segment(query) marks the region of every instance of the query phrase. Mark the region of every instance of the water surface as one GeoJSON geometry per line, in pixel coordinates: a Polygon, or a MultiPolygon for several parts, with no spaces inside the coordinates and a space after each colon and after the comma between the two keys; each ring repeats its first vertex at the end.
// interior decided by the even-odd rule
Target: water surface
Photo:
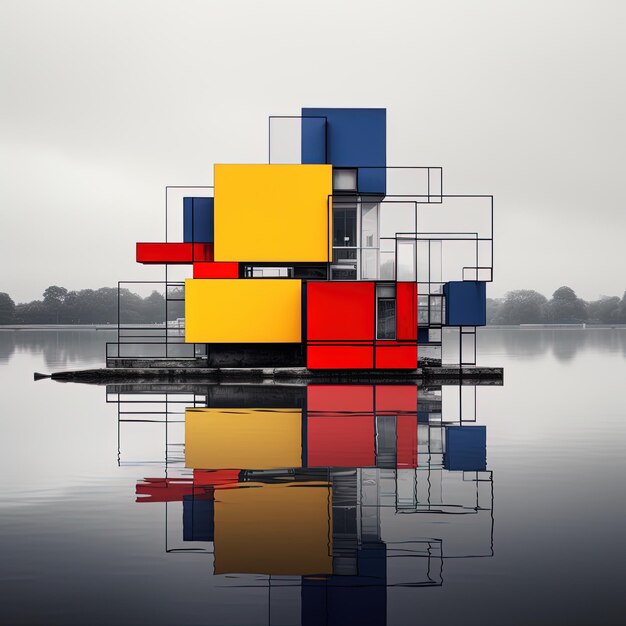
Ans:
{"type": "Polygon", "coordinates": [[[163,389],[130,390],[32,380],[32,372],[101,365],[105,342],[114,339],[109,331],[0,331],[0,470],[0,623],[13,624],[566,624],[623,624],[626,604],[623,588],[626,558],[626,437],[624,387],[626,376],[626,330],[597,329],[519,330],[479,330],[479,363],[505,367],[504,387],[477,387],[474,416],[474,388],[400,389],[262,390],[254,397],[236,388],[209,392],[198,389],[163,396],[163,389]],[[462,435],[486,428],[486,466],[474,441],[455,456],[449,447],[462,417],[462,435]],[[231,424],[241,427],[233,440],[231,424]]]}

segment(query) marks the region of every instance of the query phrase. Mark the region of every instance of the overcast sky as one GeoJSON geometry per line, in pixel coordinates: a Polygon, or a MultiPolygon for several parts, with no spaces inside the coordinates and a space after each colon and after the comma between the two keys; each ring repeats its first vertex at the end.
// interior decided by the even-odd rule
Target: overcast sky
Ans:
{"type": "Polygon", "coordinates": [[[446,193],[493,193],[496,201],[496,278],[487,295],[498,296],[513,288],[535,288],[547,294],[566,283],[587,299],[626,291],[626,221],[622,184],[626,158],[626,2],[605,0],[384,0],[204,0],[200,1],[114,0],[0,0],[0,288],[18,301],[34,299],[51,283],[74,289],[114,285],[121,279],[160,279],[160,272],[134,263],[134,242],[163,239],[164,185],[211,185],[213,162],[267,162],[267,117],[272,114],[298,114],[301,106],[387,107],[389,165],[443,165],[446,193]]]}

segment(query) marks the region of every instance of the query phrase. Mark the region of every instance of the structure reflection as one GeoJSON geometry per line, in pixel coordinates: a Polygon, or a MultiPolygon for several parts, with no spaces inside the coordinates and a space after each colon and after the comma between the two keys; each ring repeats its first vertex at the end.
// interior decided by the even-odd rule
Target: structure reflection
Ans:
{"type": "Polygon", "coordinates": [[[268,587],[269,614],[303,625],[359,623],[387,624],[389,589],[442,586],[445,559],[493,556],[493,476],[486,463],[486,427],[476,424],[476,386],[421,387],[404,385],[310,385],[306,386],[250,385],[198,385],[108,386],[108,400],[118,405],[121,463],[163,462],[163,450],[141,450],[143,428],[161,428],[166,450],[163,476],[148,476],[136,484],[137,503],[166,507],[165,549],[169,553],[206,553],[213,561],[213,573],[225,586],[268,587]],[[132,458],[133,442],[142,458],[132,458]]]}

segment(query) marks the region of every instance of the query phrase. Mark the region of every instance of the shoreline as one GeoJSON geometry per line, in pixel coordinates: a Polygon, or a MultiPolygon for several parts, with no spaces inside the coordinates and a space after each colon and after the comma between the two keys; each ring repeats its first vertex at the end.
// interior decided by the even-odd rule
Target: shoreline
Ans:
{"type": "MultiPolygon", "coordinates": [[[[105,331],[118,332],[117,324],[13,324],[9,325],[0,325],[0,332],[5,331],[57,331],[64,330],[87,331],[105,331]]],[[[572,324],[556,323],[554,324],[529,324],[507,325],[489,325],[477,327],[477,331],[505,329],[536,330],[556,329],[571,330],[605,329],[610,330],[626,330],[626,324],[572,324]]],[[[128,324],[124,327],[151,328],[165,328],[164,324],[128,324]]],[[[170,329],[178,329],[178,327],[171,326],[170,329]]]]}

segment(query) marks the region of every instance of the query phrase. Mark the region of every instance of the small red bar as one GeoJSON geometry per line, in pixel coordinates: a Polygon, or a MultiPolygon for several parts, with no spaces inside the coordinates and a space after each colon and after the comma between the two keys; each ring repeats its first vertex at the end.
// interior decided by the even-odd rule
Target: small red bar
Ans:
{"type": "Polygon", "coordinates": [[[200,262],[193,264],[193,278],[198,279],[235,278],[239,278],[239,264],[236,262],[200,262]]]}
{"type": "Polygon", "coordinates": [[[196,262],[207,262],[213,260],[213,243],[182,243],[174,242],[152,243],[138,242],[136,245],[136,259],[138,263],[151,264],[188,264],[196,262]]]}
{"type": "Polygon", "coordinates": [[[418,325],[417,316],[417,284],[414,282],[397,282],[396,287],[397,315],[396,330],[396,338],[399,340],[417,340],[417,329],[418,325]]]}

